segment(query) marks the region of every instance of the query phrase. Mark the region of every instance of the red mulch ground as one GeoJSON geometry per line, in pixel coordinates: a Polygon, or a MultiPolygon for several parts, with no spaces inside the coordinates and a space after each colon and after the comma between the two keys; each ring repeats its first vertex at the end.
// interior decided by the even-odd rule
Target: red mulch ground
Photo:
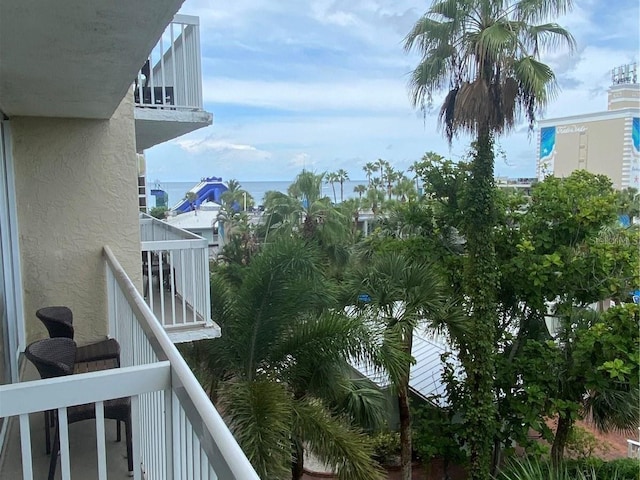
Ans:
{"type": "MultiPolygon", "coordinates": [[[[627,439],[633,439],[637,438],[637,432],[632,431],[623,433],[613,433],[604,434],[597,432],[591,424],[581,421],[576,424],[590,431],[596,438],[601,446],[594,452],[594,456],[606,460],[611,460],[619,458],[626,458],[627,454],[627,439]]],[[[443,466],[441,462],[436,460],[427,467],[420,465],[413,465],[412,480],[442,480],[444,476],[443,466]]],[[[451,480],[465,480],[467,477],[463,468],[456,466],[449,466],[449,475],[451,480]]],[[[336,478],[331,476],[305,474],[302,480],[326,480],[336,478]]],[[[400,480],[400,471],[389,471],[387,476],[388,480],[400,480]]],[[[555,430],[555,420],[551,420],[548,425],[555,430]]]]}

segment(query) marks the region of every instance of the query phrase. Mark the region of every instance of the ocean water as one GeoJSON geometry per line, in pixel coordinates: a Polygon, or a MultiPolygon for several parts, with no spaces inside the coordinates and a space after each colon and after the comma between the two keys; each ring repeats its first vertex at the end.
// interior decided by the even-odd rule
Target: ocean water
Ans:
{"type": "MultiPolygon", "coordinates": [[[[151,189],[158,188],[164,190],[168,195],[168,206],[172,207],[182,200],[185,196],[186,192],[199,183],[199,181],[187,182],[176,182],[156,180],[152,181],[147,181],[147,197],[149,208],[155,207],[155,198],[150,195],[151,189]]],[[[267,191],[279,191],[285,193],[293,181],[250,181],[244,182],[240,181],[241,187],[251,194],[256,204],[259,205],[263,203],[264,196],[267,191]]],[[[345,182],[343,186],[344,190],[344,199],[355,198],[359,195],[354,192],[354,187],[361,184],[366,186],[367,182],[366,180],[350,180],[345,182]]],[[[329,197],[333,202],[334,198],[332,188],[330,184],[323,183],[323,195],[329,197]]],[[[336,182],[335,187],[336,200],[340,202],[340,185],[336,182]]]]}

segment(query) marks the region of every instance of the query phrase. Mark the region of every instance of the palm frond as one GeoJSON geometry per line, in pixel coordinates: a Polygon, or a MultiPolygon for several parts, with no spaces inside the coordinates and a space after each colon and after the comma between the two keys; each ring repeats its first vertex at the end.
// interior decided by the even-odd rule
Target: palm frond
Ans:
{"type": "Polygon", "coordinates": [[[380,468],[372,459],[373,450],[367,436],[351,427],[347,422],[335,416],[319,401],[308,398],[304,398],[294,403],[294,432],[308,444],[311,451],[326,464],[334,468],[340,480],[380,480],[384,478],[383,472],[380,468]]]}
{"type": "Polygon", "coordinates": [[[260,478],[277,480],[290,475],[291,451],[292,401],[284,385],[273,382],[243,381],[226,382],[220,393],[220,409],[230,429],[260,478]]]}

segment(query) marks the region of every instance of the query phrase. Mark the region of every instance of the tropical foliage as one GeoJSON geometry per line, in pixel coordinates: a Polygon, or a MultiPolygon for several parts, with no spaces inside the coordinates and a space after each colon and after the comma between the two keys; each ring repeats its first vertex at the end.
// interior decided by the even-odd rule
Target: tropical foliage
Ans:
{"type": "Polygon", "coordinates": [[[471,404],[464,414],[470,451],[471,478],[488,479],[493,437],[497,427],[493,387],[496,326],[496,294],[500,280],[496,273],[495,242],[493,236],[496,217],[493,181],[494,137],[512,129],[522,114],[532,127],[536,114],[553,97],[555,82],[553,71],[538,60],[545,48],[563,45],[573,48],[575,42],[568,32],[555,23],[539,23],[566,12],[571,6],[570,0],[442,0],[435,2],[407,35],[405,45],[406,51],[417,50],[421,58],[411,77],[410,86],[413,104],[425,111],[435,93],[441,90],[447,92],[440,114],[446,137],[450,140],[459,133],[467,133],[475,136],[466,195],[462,201],[463,213],[462,230],[466,238],[466,248],[464,292],[476,326],[462,346],[460,358],[467,375],[471,404]]]}
{"type": "Polygon", "coordinates": [[[301,478],[304,448],[310,448],[316,456],[335,469],[341,479],[370,479],[381,478],[378,468],[371,460],[372,450],[367,438],[358,425],[365,418],[370,422],[382,417],[379,393],[363,387],[349,377],[347,359],[351,357],[380,364],[375,355],[375,347],[379,340],[358,318],[343,316],[330,308],[336,306],[332,290],[322,272],[317,251],[301,240],[275,241],[266,247],[244,268],[227,273],[224,268],[212,275],[212,316],[222,329],[222,338],[196,343],[183,350],[261,478],[278,479],[293,474],[293,478],[301,478]]]}

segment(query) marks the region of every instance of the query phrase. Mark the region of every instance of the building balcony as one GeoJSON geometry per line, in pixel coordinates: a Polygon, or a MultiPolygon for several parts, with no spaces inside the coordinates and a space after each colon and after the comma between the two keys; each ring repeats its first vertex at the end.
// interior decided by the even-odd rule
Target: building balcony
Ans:
{"type": "MultiPolygon", "coordinates": [[[[121,344],[121,368],[66,376],[53,379],[24,381],[0,387],[0,417],[4,421],[11,418],[6,448],[0,461],[0,478],[45,478],[50,457],[45,454],[43,412],[57,409],[58,418],[66,419],[67,407],[95,402],[97,420],[87,420],[67,426],[64,420],[60,422],[60,458],[57,470],[61,478],[125,478],[127,473],[124,442],[113,442],[115,426],[103,418],[103,401],[125,397],[131,397],[134,480],[171,478],[252,480],[258,477],[223,421],[153,312],[108,247],[104,247],[103,255],[106,272],[106,292],[95,292],[107,296],[109,332],[121,344]]],[[[29,364],[23,377],[37,378],[35,371],[29,364]]]]}
{"type": "Polygon", "coordinates": [[[208,241],[199,236],[142,213],[140,219],[143,283],[143,296],[147,304],[174,343],[179,343],[220,336],[220,328],[211,319],[208,241]]]}
{"type": "Polygon", "coordinates": [[[156,44],[136,77],[133,88],[133,93],[135,106],[136,146],[138,152],[208,125],[212,124],[212,115],[204,110],[203,105],[199,26],[199,18],[194,16],[176,15],[156,44]]]}

